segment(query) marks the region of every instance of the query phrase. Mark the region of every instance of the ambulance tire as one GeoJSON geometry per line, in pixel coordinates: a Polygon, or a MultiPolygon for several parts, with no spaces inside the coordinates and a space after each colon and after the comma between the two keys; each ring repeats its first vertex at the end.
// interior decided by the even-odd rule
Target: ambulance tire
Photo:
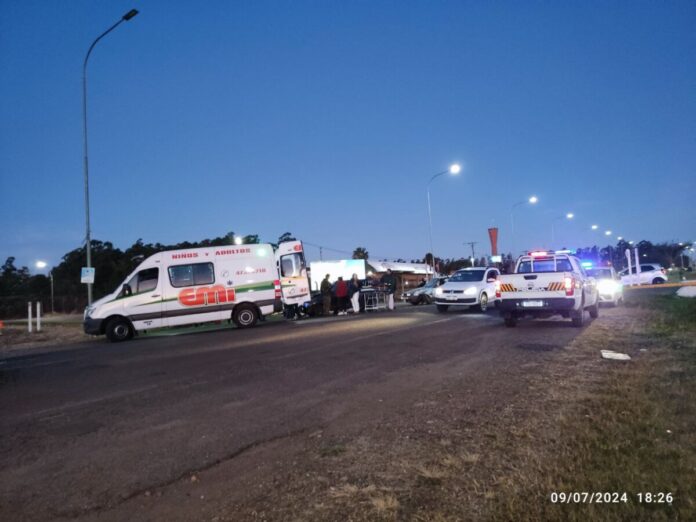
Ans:
{"type": "Polygon", "coordinates": [[[259,314],[257,309],[254,305],[248,304],[242,304],[235,307],[232,318],[237,327],[242,328],[248,328],[255,325],[259,318],[259,314]]]}
{"type": "Polygon", "coordinates": [[[134,333],[131,325],[129,321],[122,317],[112,317],[107,323],[105,329],[105,333],[108,339],[112,342],[120,342],[128,340],[132,338],[134,333]]]}

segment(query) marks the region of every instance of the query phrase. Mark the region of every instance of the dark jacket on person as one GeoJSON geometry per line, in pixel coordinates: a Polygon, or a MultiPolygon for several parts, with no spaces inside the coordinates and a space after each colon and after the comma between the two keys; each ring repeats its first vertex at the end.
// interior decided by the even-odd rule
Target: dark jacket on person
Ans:
{"type": "Polygon", "coordinates": [[[321,284],[320,287],[321,293],[324,295],[330,295],[332,290],[332,286],[329,280],[328,279],[324,279],[321,284]]]}
{"type": "Polygon", "coordinates": [[[387,287],[387,290],[390,294],[395,292],[397,283],[394,275],[388,273],[381,277],[381,283],[387,287]]]}

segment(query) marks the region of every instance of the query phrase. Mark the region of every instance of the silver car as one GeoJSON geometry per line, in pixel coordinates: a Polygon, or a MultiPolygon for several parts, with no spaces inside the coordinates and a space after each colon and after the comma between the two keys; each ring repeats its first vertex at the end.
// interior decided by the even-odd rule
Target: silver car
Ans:
{"type": "Polygon", "coordinates": [[[424,285],[408,291],[403,294],[403,299],[414,305],[425,304],[431,304],[433,301],[433,293],[435,289],[445,283],[448,278],[444,277],[435,277],[424,285]]]}

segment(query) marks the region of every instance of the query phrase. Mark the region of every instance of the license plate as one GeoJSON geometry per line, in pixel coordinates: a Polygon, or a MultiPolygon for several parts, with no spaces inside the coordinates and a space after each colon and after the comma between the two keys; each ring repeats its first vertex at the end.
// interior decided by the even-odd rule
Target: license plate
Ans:
{"type": "Polygon", "coordinates": [[[448,295],[447,298],[447,300],[457,300],[457,296],[455,295],[448,295]]]}
{"type": "Polygon", "coordinates": [[[522,304],[523,307],[543,307],[544,303],[540,300],[530,300],[528,301],[523,301],[522,304]]]}

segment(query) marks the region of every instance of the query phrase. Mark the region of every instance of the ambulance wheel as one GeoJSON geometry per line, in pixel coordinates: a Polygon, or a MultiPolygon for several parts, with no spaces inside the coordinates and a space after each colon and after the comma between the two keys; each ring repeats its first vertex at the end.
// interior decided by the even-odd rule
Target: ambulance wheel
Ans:
{"type": "Polygon", "coordinates": [[[236,307],[233,314],[232,319],[239,328],[246,328],[254,326],[258,320],[259,316],[257,309],[253,305],[247,304],[243,304],[236,307]]]}
{"type": "Polygon", "coordinates": [[[133,329],[128,320],[121,317],[116,317],[109,320],[105,329],[105,333],[108,339],[112,342],[120,342],[128,340],[133,337],[133,329]]]}

